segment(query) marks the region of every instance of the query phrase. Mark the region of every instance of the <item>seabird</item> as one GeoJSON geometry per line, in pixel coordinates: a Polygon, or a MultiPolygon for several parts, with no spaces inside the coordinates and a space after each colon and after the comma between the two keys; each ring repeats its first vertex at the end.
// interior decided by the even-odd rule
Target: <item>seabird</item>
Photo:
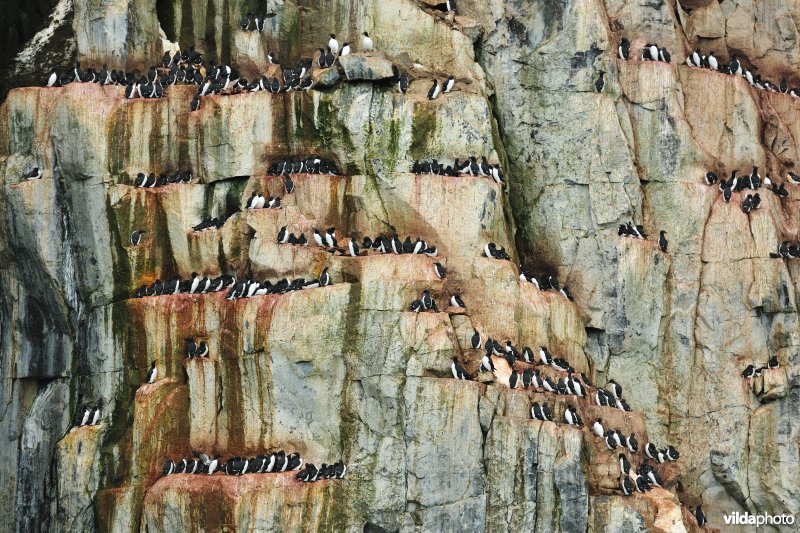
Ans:
{"type": "Polygon", "coordinates": [[[454,85],[454,78],[453,76],[449,76],[446,80],[443,85],[443,90],[441,90],[445,93],[450,93],[454,85]]]}
{"type": "Polygon", "coordinates": [[[666,231],[662,230],[661,229],[658,243],[659,247],[663,253],[667,253],[667,249],[668,243],[667,239],[665,237],[666,231]]]}
{"type": "Polygon", "coordinates": [[[713,52],[713,51],[708,53],[707,61],[709,66],[712,70],[717,71],[719,67],[718,60],[714,57],[713,52]]]}
{"type": "Polygon", "coordinates": [[[439,262],[435,262],[437,263],[434,263],[434,269],[436,276],[440,279],[444,279],[446,276],[446,269],[439,262]]]}
{"type": "Polygon", "coordinates": [[[630,42],[627,38],[623,38],[618,48],[618,55],[620,59],[627,60],[629,59],[630,46],[630,42]]]}
{"type": "Polygon", "coordinates": [[[540,346],[539,354],[541,363],[545,365],[550,365],[553,359],[551,355],[545,346],[540,346]]]}
{"type": "Polygon", "coordinates": [[[319,286],[323,287],[326,286],[330,285],[331,282],[327,267],[325,267],[319,277],[319,286]]]}
{"type": "Polygon", "coordinates": [[[609,380],[608,384],[606,385],[606,389],[610,391],[614,398],[622,398],[622,387],[614,380],[609,380]],[[609,388],[610,385],[610,390],[609,388]]]}
{"type": "Polygon", "coordinates": [[[626,475],[621,475],[619,479],[620,479],[620,488],[625,496],[631,495],[634,490],[632,482],[630,478],[626,475]]]}
{"type": "Polygon", "coordinates": [[[344,42],[342,46],[341,50],[339,54],[339,57],[343,57],[349,55],[351,50],[350,46],[348,42],[344,42]]]}
{"type": "Polygon", "coordinates": [[[605,434],[605,432],[604,428],[602,424],[602,420],[598,418],[593,424],[592,427],[592,431],[599,437],[603,438],[605,434]]]}
{"type": "Polygon", "coordinates": [[[774,355],[769,358],[768,363],[768,368],[772,369],[780,367],[779,366],[779,361],[777,356],[775,355],[774,355]]]}
{"type": "Polygon", "coordinates": [[[598,388],[595,397],[595,403],[599,406],[608,406],[608,399],[606,394],[603,389],[598,388]]]}
{"type": "Polygon", "coordinates": [[[698,526],[702,527],[705,526],[706,522],[706,517],[702,509],[701,505],[698,505],[695,510],[694,513],[695,518],[697,522],[698,526]]]}
{"type": "Polygon", "coordinates": [[[438,80],[433,80],[433,84],[428,92],[428,100],[432,100],[437,98],[440,92],[440,88],[438,80]]]}
{"type": "Polygon", "coordinates": [[[741,65],[735,55],[733,55],[729,66],[729,70],[732,75],[740,76],[742,73],[741,65]]]}
{"type": "Polygon", "coordinates": [[[616,449],[617,445],[613,430],[608,430],[606,433],[605,437],[605,441],[607,448],[611,450],[616,449]]]}
{"type": "Polygon", "coordinates": [[[409,79],[407,74],[406,73],[402,73],[399,78],[398,83],[398,89],[402,94],[406,94],[409,84],[409,79]]]}
{"type": "Polygon", "coordinates": [[[373,42],[368,33],[369,32],[363,32],[362,47],[363,51],[368,52],[372,51],[373,49],[373,42]]]}
{"type": "Polygon", "coordinates": [[[249,29],[250,21],[250,17],[252,17],[252,13],[248,12],[241,20],[240,22],[240,26],[242,30],[247,31],[249,29]]]}
{"type": "Polygon", "coordinates": [[[97,425],[101,415],[101,409],[99,405],[95,406],[91,420],[88,425],[97,425]]]}
{"type": "Polygon", "coordinates": [[[92,412],[92,408],[88,406],[85,406],[83,416],[79,424],[79,426],[83,426],[87,425],[90,419],[92,412]]]}
{"type": "Polygon", "coordinates": [[[466,371],[463,367],[458,361],[458,360],[455,356],[452,360],[451,369],[454,379],[464,380],[469,379],[468,375],[466,371]]]}
{"type": "Polygon", "coordinates": [[[26,180],[32,180],[41,179],[42,177],[42,173],[39,167],[35,167],[30,171],[22,177],[26,180]]]}
{"type": "Polygon", "coordinates": [[[658,451],[656,447],[652,442],[648,442],[645,447],[645,452],[648,457],[652,459],[656,460],[659,452],[658,451]]]}
{"type": "Polygon", "coordinates": [[[622,453],[619,454],[619,459],[620,473],[624,475],[629,475],[630,469],[630,463],[626,455],[622,453]]]}
{"type": "Polygon", "coordinates": [[[674,446],[670,445],[669,444],[666,450],[666,456],[668,460],[673,461],[677,461],[680,456],[679,452],[678,451],[674,446]]]}
{"type": "Polygon", "coordinates": [[[336,39],[335,34],[331,33],[328,43],[329,52],[333,54],[334,55],[338,54],[339,50],[339,44],[337,40],[336,39]]]}
{"type": "Polygon", "coordinates": [[[133,246],[137,246],[141,241],[141,237],[146,232],[143,230],[136,230],[131,233],[130,239],[133,246]]]}
{"type": "Polygon", "coordinates": [[[601,70],[599,73],[599,78],[595,81],[594,85],[597,93],[602,93],[605,83],[604,76],[605,72],[601,70]]]}
{"type": "Polygon", "coordinates": [[[464,302],[463,301],[459,294],[453,294],[451,297],[450,302],[453,307],[465,308],[464,302]]]}
{"type": "MultiPolygon", "coordinates": [[[[284,244],[288,242],[288,235],[287,226],[284,226],[280,228],[277,238],[277,242],[280,244],[284,244]]],[[[315,238],[317,234],[315,234],[315,238]]]]}
{"type": "Polygon", "coordinates": [[[156,362],[155,359],[152,363],[151,367],[146,376],[145,382],[148,384],[151,384],[155,382],[157,378],[157,373],[156,362]]]}
{"type": "Polygon", "coordinates": [[[718,178],[716,174],[712,171],[708,171],[705,175],[705,183],[708,185],[713,185],[717,182],[718,178]]]}
{"type": "Polygon", "coordinates": [[[471,339],[471,343],[472,349],[479,349],[481,346],[481,337],[478,331],[474,329],[474,333],[471,339]]]}
{"type": "Polygon", "coordinates": [[[327,247],[333,248],[337,247],[337,240],[335,237],[335,228],[330,227],[326,232],[325,236],[324,236],[327,247]]]}
{"type": "Polygon", "coordinates": [[[691,56],[694,66],[698,67],[702,66],[700,50],[699,46],[692,54],[691,56]]]}
{"type": "Polygon", "coordinates": [[[750,364],[745,369],[741,374],[744,379],[749,379],[753,377],[755,372],[755,368],[754,365],[750,364]]]}
{"type": "Polygon", "coordinates": [[[630,451],[632,453],[636,453],[638,450],[638,442],[635,436],[635,434],[631,433],[631,435],[626,438],[625,442],[626,446],[630,451]]]}

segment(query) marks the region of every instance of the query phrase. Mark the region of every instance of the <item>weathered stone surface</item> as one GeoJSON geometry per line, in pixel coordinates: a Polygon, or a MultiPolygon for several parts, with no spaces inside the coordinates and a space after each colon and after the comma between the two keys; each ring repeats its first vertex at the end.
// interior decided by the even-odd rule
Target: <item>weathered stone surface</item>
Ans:
{"type": "Polygon", "coordinates": [[[350,55],[339,58],[339,62],[345,73],[346,79],[350,81],[357,80],[382,80],[394,77],[393,66],[391,62],[384,58],[377,55],[371,54],[351,53],[350,55]]]}
{"type": "MultiPolygon", "coordinates": [[[[638,4],[616,0],[458,2],[457,13],[443,14],[426,2],[281,2],[263,32],[242,32],[235,23],[251,5],[194,1],[99,4],[80,0],[58,26],[74,28],[36,45],[41,52],[72,41],[83,63],[143,71],[162,56],[159,27],[183,48],[194,45],[209,59],[232,61],[245,77],[280,76],[280,66],[265,64],[271,50],[285,66],[312,55],[332,31],[355,51],[334,68],[311,70],[317,91],[205,97],[198,112],[187,112],[195,87],[170,86],[164,99],[124,101],[121,88],[84,84],[12,91],[0,109],[0,362],[0,436],[0,520],[16,530],[399,530],[694,531],[689,509],[701,502],[714,528],[733,510],[798,513],[798,385],[797,263],[768,258],[782,240],[796,240],[798,203],[761,190],[762,208],[747,215],[740,209],[742,193],[727,204],[701,180],[708,169],[723,177],[757,167],[777,183],[798,166],[800,122],[796,99],[755,91],[742,79],[685,67],[682,56],[697,45],[726,61],[732,52],[774,82],[799,70],[795,5],[776,0],[757,5],[733,0],[638,4]],[[635,413],[597,407],[590,400],[507,388],[512,369],[496,356],[498,371],[465,383],[449,378],[453,356],[476,374],[483,351],[469,347],[474,330],[520,348],[546,346],[597,383],[617,379],[635,413]],[[346,480],[301,485],[288,474],[269,476],[175,476],[159,480],[161,463],[199,450],[227,457],[276,449],[297,450],[316,464],[344,459],[350,467],[346,480]],[[656,466],[666,489],[627,498],[619,496],[617,455],[589,432],[559,423],[571,404],[589,425],[596,417],[625,434],[681,449],[680,461],[656,466]],[[178,275],[234,273],[241,279],[315,278],[327,266],[334,286],[231,302],[222,293],[129,299],[137,286],[178,275]],[[274,241],[282,225],[297,234],[335,226],[342,242],[380,234],[420,237],[439,248],[439,257],[367,254],[356,258],[274,241]],[[506,188],[485,177],[409,175],[412,161],[435,158],[447,164],[474,154],[503,164],[506,188]],[[286,195],[281,178],[265,175],[271,162],[314,154],[336,163],[342,175],[296,175],[294,193],[286,195]],[[143,190],[131,187],[135,173],[192,171],[193,182],[143,190]],[[519,281],[519,262],[539,275],[557,274],[576,300],[519,281]],[[70,431],[70,420],[81,404],[104,401],[102,425],[70,431]],[[282,209],[241,210],[251,192],[282,196],[282,209]],[[645,42],[656,42],[672,51],[672,64],[638,61],[645,42]],[[410,314],[407,306],[429,288],[440,312],[410,314]],[[183,352],[186,337],[203,338],[211,357],[189,361],[183,352]],[[773,354],[781,365],[746,383],[739,375],[746,364],[764,365],[773,354]],[[427,100],[431,79],[456,75],[455,91],[427,100]],[[650,240],[620,238],[616,227],[631,220],[645,225],[650,240]],[[558,423],[530,421],[530,402],[549,402],[558,423]],[[221,229],[195,233],[190,228],[205,217],[234,213],[221,229]],[[512,262],[481,257],[489,241],[508,249],[512,262]],[[395,65],[412,79],[404,96],[390,82],[395,65]],[[619,61],[613,52],[623,36],[632,40],[632,61],[619,61]],[[378,52],[361,54],[360,34],[368,30],[378,52]],[[141,385],[152,360],[160,372],[157,384],[141,385]],[[34,165],[44,172],[40,182],[18,181],[34,165]],[[601,69],[607,72],[606,89],[597,95],[592,84],[601,69]],[[653,241],[665,229],[670,249],[664,255],[653,241]],[[140,246],[129,245],[134,228],[147,231],[140,246]],[[462,295],[466,310],[446,305],[454,292],[462,295]],[[433,274],[436,260],[448,268],[445,281],[433,274]]],[[[630,454],[634,468],[644,457],[630,454]]]]}
{"type": "Polygon", "coordinates": [[[159,33],[159,23],[156,12],[155,0],[118,1],[102,0],[73,0],[74,10],[73,27],[77,44],[78,60],[98,65],[106,63],[112,68],[117,68],[142,70],[149,67],[162,53],[162,45],[159,33]]]}

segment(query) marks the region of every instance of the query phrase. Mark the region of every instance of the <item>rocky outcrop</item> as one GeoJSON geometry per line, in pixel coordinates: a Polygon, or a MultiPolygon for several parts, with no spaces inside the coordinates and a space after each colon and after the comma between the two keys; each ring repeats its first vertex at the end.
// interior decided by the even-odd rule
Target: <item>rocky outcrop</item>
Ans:
{"type": "MultiPolygon", "coordinates": [[[[85,84],[12,90],[0,109],[0,251],[7,259],[0,270],[1,433],[9,444],[0,448],[0,519],[17,530],[387,530],[696,531],[690,510],[701,502],[714,528],[732,511],[798,513],[798,333],[795,264],[768,257],[781,241],[796,240],[797,203],[762,190],[763,207],[748,214],[703,183],[704,172],[758,169],[778,183],[797,158],[797,99],[752,89],[745,80],[684,66],[682,56],[697,45],[726,61],[733,54],[775,80],[799,70],[792,24],[766,25],[759,6],[727,1],[648,4],[594,0],[558,4],[513,0],[491,4],[462,0],[456,13],[443,14],[432,2],[368,2],[359,6],[284,1],[263,32],[238,30],[243,7],[235,3],[160,2],[96,3],[74,0],[70,17],[77,57],[85,63],[140,71],[158,62],[168,39],[236,65],[247,78],[280,74],[265,58],[274,51],[285,65],[312,55],[331,31],[355,49],[334,68],[312,70],[313,91],[203,97],[199,111],[188,112],[194,86],[172,86],[161,100],[124,100],[122,88],[85,84]],[[592,400],[508,388],[511,369],[498,357],[496,375],[477,373],[481,352],[469,346],[473,331],[519,346],[546,346],[596,383],[618,380],[634,412],[596,407],[592,400]],[[559,423],[569,404],[584,418],[682,451],[680,461],[657,466],[664,487],[626,498],[619,493],[617,455],[587,429],[530,419],[532,401],[548,402],[559,423]],[[290,474],[161,477],[164,458],[189,457],[194,449],[225,458],[279,449],[298,450],[307,462],[347,462],[347,478],[302,484],[290,474]],[[222,293],[131,298],[137,287],[161,279],[231,273],[260,280],[317,276],[328,267],[333,286],[228,302],[222,293]],[[313,228],[337,227],[342,239],[393,232],[421,238],[437,246],[439,257],[370,254],[354,257],[275,242],[282,226],[310,237],[313,228]],[[506,188],[485,177],[409,174],[414,159],[447,161],[474,155],[503,164],[506,188]],[[293,194],[266,169],[278,159],[314,154],[337,164],[341,175],[297,174],[293,194]],[[136,173],[192,171],[193,181],[144,190],[132,186],[136,173]],[[668,254],[653,242],[617,236],[617,226],[630,220],[643,224],[651,235],[667,230],[668,254]],[[538,275],[556,274],[575,300],[519,280],[519,263],[538,275]],[[645,42],[659,42],[673,53],[672,64],[636,60],[645,42]],[[102,403],[101,424],[73,429],[75,413],[86,404],[102,403]],[[252,192],[282,196],[282,209],[242,209],[252,192]],[[437,298],[439,312],[410,313],[407,306],[426,288],[437,298]],[[781,366],[747,382],[739,374],[748,363],[762,365],[774,354],[781,366]],[[188,336],[208,342],[209,358],[187,359],[183,345],[188,336]],[[457,78],[454,92],[428,100],[431,79],[457,78]],[[220,229],[194,233],[190,228],[207,217],[234,213],[220,229]],[[512,262],[483,257],[483,246],[490,241],[508,249],[512,262]],[[613,53],[622,36],[631,39],[634,59],[622,62],[613,53]],[[477,380],[453,380],[449,371],[455,356],[477,380]],[[360,54],[360,33],[368,28],[378,51],[360,54]],[[397,92],[393,78],[402,71],[412,80],[407,95],[397,92]],[[602,95],[592,89],[599,69],[608,72],[602,95]],[[43,169],[43,180],[20,181],[34,165],[43,169]],[[446,306],[453,293],[461,294],[466,310],[446,306]],[[160,380],[142,385],[153,360],[160,380]],[[447,267],[446,280],[434,275],[435,260],[447,267]],[[139,246],[129,242],[133,230],[146,231],[139,246]]],[[[793,7],[774,1],[770,13],[793,13],[793,7]]]]}

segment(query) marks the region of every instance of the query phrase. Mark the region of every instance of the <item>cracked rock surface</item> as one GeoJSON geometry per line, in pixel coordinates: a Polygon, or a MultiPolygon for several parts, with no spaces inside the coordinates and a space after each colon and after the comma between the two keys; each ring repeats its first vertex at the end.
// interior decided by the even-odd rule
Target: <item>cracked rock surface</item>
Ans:
{"type": "Polygon", "coordinates": [[[745,80],[685,66],[685,55],[697,45],[726,61],[733,54],[771,80],[799,84],[798,8],[793,2],[569,0],[459,1],[457,14],[444,14],[427,1],[312,2],[288,0],[278,3],[264,33],[239,31],[244,2],[72,1],[41,50],[70,49],[84,64],[141,71],[161,59],[161,35],[237,66],[248,79],[267,73],[269,51],[287,65],[312,55],[332,31],[355,48],[340,70],[312,73],[320,91],[205,97],[198,112],[187,112],[195,88],[175,85],[159,100],[123,100],[123,88],[74,83],[62,88],[19,87],[0,105],[0,523],[16,531],[362,530],[367,531],[697,531],[688,509],[702,503],[711,526],[720,528],[729,512],[800,513],[800,397],[797,262],[769,259],[781,241],[798,241],[798,189],[784,200],[762,189],[762,208],[747,214],[702,180],[708,169],[722,177],[757,166],[777,183],[797,167],[800,99],[752,89],[745,80]],[[498,358],[498,373],[467,382],[451,379],[452,357],[476,373],[482,353],[469,347],[473,330],[516,346],[546,347],[599,385],[615,378],[634,411],[596,407],[592,401],[508,388],[509,366],[498,358]],[[658,466],[666,488],[626,498],[619,494],[617,456],[588,430],[530,419],[532,401],[548,402],[559,422],[572,404],[587,424],[601,416],[607,426],[681,451],[680,461],[658,466]],[[302,484],[289,474],[239,476],[160,476],[165,457],[188,457],[194,449],[225,457],[262,453],[272,449],[298,450],[307,462],[347,462],[346,479],[302,484]],[[160,279],[233,273],[243,279],[314,278],[327,266],[335,284],[328,287],[227,302],[224,293],[131,298],[137,287],[160,279]],[[282,226],[297,234],[334,226],[343,236],[410,235],[437,245],[439,256],[335,256],[319,248],[275,244],[282,226]],[[446,160],[484,155],[504,168],[506,189],[486,177],[411,175],[414,159],[446,160]],[[266,169],[282,157],[315,155],[338,163],[342,176],[297,174],[292,195],[266,169]],[[136,173],[192,171],[193,182],[145,190],[132,187],[136,173]],[[519,281],[519,262],[537,274],[556,274],[575,301],[519,281]],[[94,401],[104,404],[101,425],[72,430],[76,410],[94,401]],[[281,209],[239,210],[253,192],[283,196],[281,209]],[[657,42],[672,52],[672,64],[636,60],[646,42],[657,42]],[[409,313],[408,305],[430,288],[441,312],[409,313]],[[207,341],[209,358],[188,360],[183,347],[187,336],[207,341]],[[747,364],[763,365],[774,354],[781,365],[747,382],[739,375],[747,364]],[[617,226],[632,220],[646,227],[649,241],[618,237],[617,226]],[[193,224],[239,209],[219,230],[191,232],[193,224]],[[453,92],[428,101],[431,79],[457,78],[453,92]],[[481,252],[488,241],[506,248],[513,261],[488,260],[481,252]],[[632,61],[620,61],[614,53],[622,36],[632,40],[632,61]],[[399,94],[391,77],[403,70],[412,81],[407,95],[399,94]],[[358,54],[363,30],[369,30],[377,52],[358,54]],[[44,172],[41,181],[19,182],[34,165],[44,172]],[[592,88],[599,69],[608,72],[602,95],[592,88]],[[659,230],[668,231],[667,255],[654,242],[659,230]],[[141,385],[154,359],[160,380],[141,385]],[[453,293],[461,294],[466,310],[446,307],[453,293]],[[445,281],[433,274],[436,260],[448,268],[445,281]],[[129,242],[135,229],[146,230],[138,247],[129,242]]]}

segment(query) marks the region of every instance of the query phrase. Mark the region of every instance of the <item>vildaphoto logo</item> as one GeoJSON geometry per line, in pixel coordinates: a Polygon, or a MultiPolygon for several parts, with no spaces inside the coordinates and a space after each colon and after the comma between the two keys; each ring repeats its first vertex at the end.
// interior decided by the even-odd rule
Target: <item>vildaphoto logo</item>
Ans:
{"type": "Polygon", "coordinates": [[[794,515],[771,515],[766,513],[758,514],[751,514],[747,512],[742,513],[738,512],[734,512],[728,514],[723,517],[726,525],[751,525],[757,527],[767,525],[778,526],[787,525],[787,526],[796,524],[794,515]]]}

